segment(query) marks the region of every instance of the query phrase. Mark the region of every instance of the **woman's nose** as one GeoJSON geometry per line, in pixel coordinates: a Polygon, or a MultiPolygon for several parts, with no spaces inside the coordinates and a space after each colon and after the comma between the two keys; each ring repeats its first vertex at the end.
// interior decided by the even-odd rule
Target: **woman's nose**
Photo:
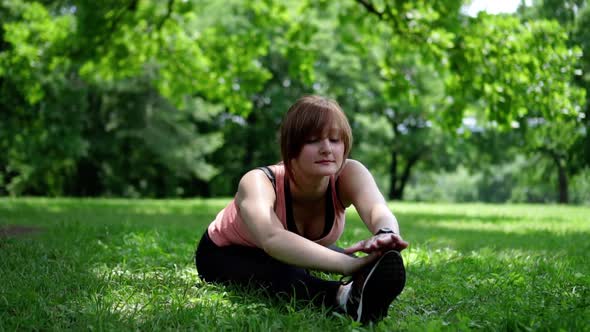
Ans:
{"type": "Polygon", "coordinates": [[[321,147],[320,151],[323,153],[327,153],[331,152],[332,148],[330,140],[326,138],[321,141],[321,143],[320,147],[321,147]]]}

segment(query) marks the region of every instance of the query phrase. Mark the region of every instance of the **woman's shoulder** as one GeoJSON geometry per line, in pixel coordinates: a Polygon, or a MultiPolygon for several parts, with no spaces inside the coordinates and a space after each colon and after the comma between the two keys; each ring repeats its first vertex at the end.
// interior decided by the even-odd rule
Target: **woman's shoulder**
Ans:
{"type": "Polygon", "coordinates": [[[243,197],[244,194],[260,193],[259,190],[275,192],[276,180],[284,174],[284,166],[280,164],[266,166],[258,167],[250,170],[243,175],[239,182],[237,191],[239,196],[243,197]]]}
{"type": "Polygon", "coordinates": [[[263,179],[269,177],[275,177],[284,173],[284,165],[281,163],[277,164],[257,167],[248,171],[243,175],[241,179],[244,180],[263,179]]]}
{"type": "Polygon", "coordinates": [[[340,173],[339,172],[339,177],[344,177],[344,178],[367,172],[368,172],[368,170],[360,161],[353,159],[347,159],[340,173]]]}
{"type": "Polygon", "coordinates": [[[347,159],[343,168],[338,177],[338,193],[346,207],[352,202],[352,198],[360,192],[362,192],[375,185],[372,174],[364,164],[357,160],[351,159],[347,159]]]}

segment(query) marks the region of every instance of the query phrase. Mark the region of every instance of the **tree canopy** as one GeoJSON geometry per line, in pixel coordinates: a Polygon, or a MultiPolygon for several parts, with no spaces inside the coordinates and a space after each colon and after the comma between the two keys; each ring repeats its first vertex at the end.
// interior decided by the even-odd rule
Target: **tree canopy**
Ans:
{"type": "Polygon", "coordinates": [[[250,168],[276,162],[279,158],[275,132],[287,107],[303,94],[318,93],[338,99],[351,120],[356,139],[353,155],[368,164],[391,198],[401,199],[410,177],[418,170],[451,169],[461,164],[477,170],[483,161],[518,156],[544,155],[554,166],[561,201],[567,201],[568,179],[590,165],[589,106],[588,7],[586,1],[539,1],[513,14],[466,16],[461,0],[440,2],[363,0],[294,2],[281,0],[247,1],[155,1],[141,0],[88,2],[72,0],[52,1],[2,0],[0,4],[1,29],[0,34],[0,149],[0,192],[7,194],[165,196],[230,195],[241,175],[250,168]],[[502,136],[510,146],[490,148],[489,138],[502,136]]]}

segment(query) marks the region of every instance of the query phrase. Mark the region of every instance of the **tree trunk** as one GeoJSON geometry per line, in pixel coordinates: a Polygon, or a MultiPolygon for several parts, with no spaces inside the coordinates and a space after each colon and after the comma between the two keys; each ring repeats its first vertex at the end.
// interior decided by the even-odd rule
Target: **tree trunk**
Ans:
{"type": "Polygon", "coordinates": [[[388,198],[391,200],[403,200],[403,196],[405,188],[411,174],[412,169],[420,158],[420,155],[418,154],[410,156],[407,160],[402,173],[399,178],[397,173],[399,153],[392,149],[391,154],[392,159],[390,167],[390,185],[388,198]]]}
{"type": "Polygon", "coordinates": [[[390,184],[388,197],[390,200],[394,200],[399,199],[398,194],[399,194],[396,189],[397,185],[397,153],[394,149],[391,152],[391,158],[390,171],[390,184]]]}
{"type": "Polygon", "coordinates": [[[558,163],[558,181],[559,199],[559,203],[562,204],[566,204],[569,202],[568,191],[568,179],[567,174],[565,168],[558,160],[555,161],[558,163]]]}
{"type": "Polygon", "coordinates": [[[558,153],[553,150],[545,148],[541,148],[540,151],[545,153],[550,156],[557,168],[558,172],[558,196],[559,194],[558,202],[561,204],[565,204],[569,203],[568,190],[568,177],[565,165],[565,158],[558,153]]]}
{"type": "Polygon", "coordinates": [[[412,169],[419,159],[419,155],[412,155],[408,160],[406,164],[401,178],[399,183],[398,194],[398,198],[399,200],[403,200],[403,196],[405,187],[410,177],[412,169]]]}
{"type": "Polygon", "coordinates": [[[187,197],[191,197],[195,195],[195,194],[201,197],[209,198],[211,197],[211,193],[209,181],[205,181],[200,179],[196,179],[190,184],[192,184],[192,188],[191,188],[193,192],[187,197]]]}

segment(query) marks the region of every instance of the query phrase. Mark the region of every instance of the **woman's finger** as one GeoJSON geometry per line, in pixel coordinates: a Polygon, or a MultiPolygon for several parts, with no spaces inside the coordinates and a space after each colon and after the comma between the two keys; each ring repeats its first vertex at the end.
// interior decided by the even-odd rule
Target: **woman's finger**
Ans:
{"type": "Polygon", "coordinates": [[[355,253],[359,251],[363,251],[364,249],[364,242],[365,242],[364,240],[356,243],[350,247],[346,248],[344,248],[344,253],[349,254],[355,253]]]}

